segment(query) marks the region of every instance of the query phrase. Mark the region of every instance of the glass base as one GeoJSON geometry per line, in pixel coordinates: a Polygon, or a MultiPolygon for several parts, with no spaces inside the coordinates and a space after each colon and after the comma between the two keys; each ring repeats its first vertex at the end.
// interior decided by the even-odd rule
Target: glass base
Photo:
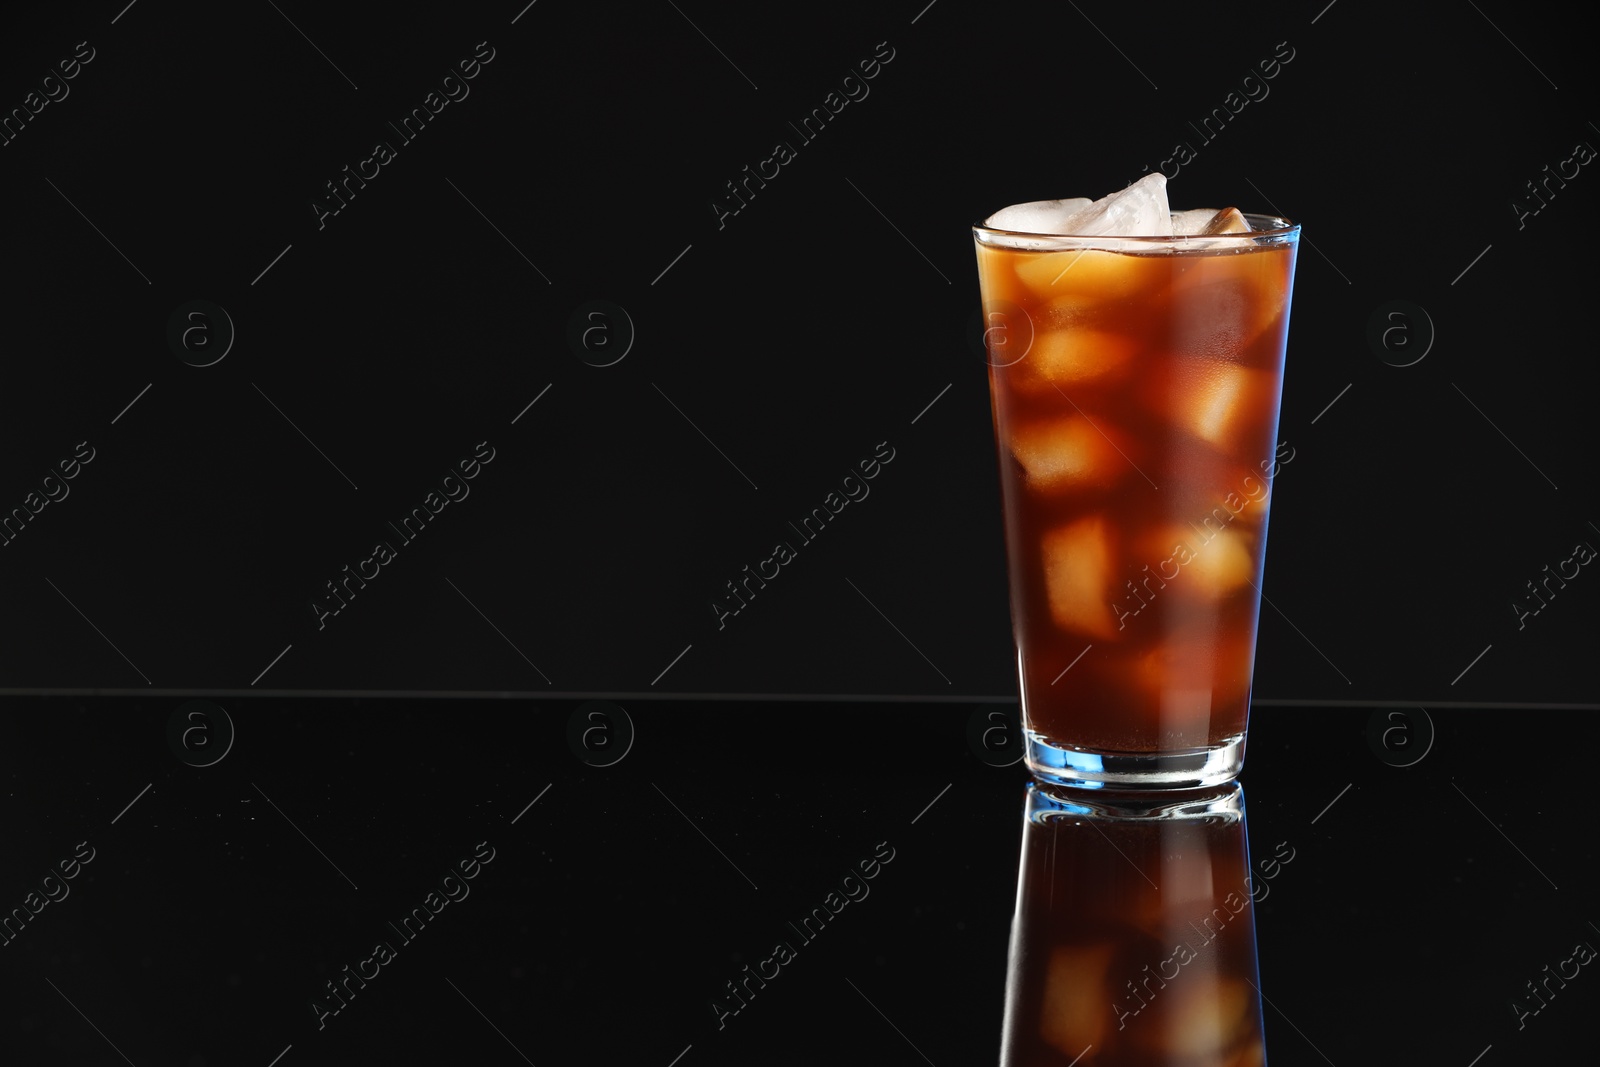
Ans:
{"type": "Polygon", "coordinates": [[[1226,783],[1239,775],[1244,760],[1245,735],[1241,733],[1212,746],[1158,753],[1102,752],[1061,746],[1030,730],[1027,734],[1026,764],[1035,776],[1047,782],[1082,789],[1152,790],[1203,788],[1226,783]]]}

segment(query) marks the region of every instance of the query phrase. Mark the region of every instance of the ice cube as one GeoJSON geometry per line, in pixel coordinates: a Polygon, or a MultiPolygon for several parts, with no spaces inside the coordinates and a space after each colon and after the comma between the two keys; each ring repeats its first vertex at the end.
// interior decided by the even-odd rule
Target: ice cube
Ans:
{"type": "Polygon", "coordinates": [[[1091,316],[1096,307],[1106,306],[1156,290],[1171,277],[1166,266],[1155,258],[1130,256],[1111,251],[1087,249],[1033,254],[1019,261],[1015,268],[1015,277],[1037,298],[1051,302],[1043,317],[1069,322],[1091,316]]]}
{"type": "MultiPolygon", "coordinates": [[[[1189,433],[1228,453],[1239,449],[1258,430],[1260,420],[1270,415],[1273,406],[1270,392],[1278,386],[1275,375],[1215,358],[1195,358],[1180,356],[1174,359],[1171,375],[1151,375],[1146,379],[1141,393],[1145,404],[1189,433]]],[[[1222,352],[1195,353],[1216,356],[1222,352]]]]}
{"type": "Polygon", "coordinates": [[[1211,235],[1250,232],[1250,227],[1237,208],[1231,207],[1220,210],[1208,208],[1172,212],[1173,235],[1211,235]]]}
{"type": "Polygon", "coordinates": [[[1214,444],[1221,444],[1230,436],[1229,431],[1247,405],[1254,373],[1248,369],[1226,364],[1201,368],[1196,366],[1191,377],[1196,388],[1178,412],[1179,418],[1192,432],[1214,444]]]}
{"type": "Polygon", "coordinates": [[[1202,208],[1172,212],[1172,226],[1174,235],[1189,236],[1200,234],[1208,223],[1216,216],[1218,210],[1210,208],[1202,208]]]}
{"type": "Polygon", "coordinates": [[[1166,177],[1158,171],[1146,175],[1119,192],[1108,195],[1083,208],[1061,223],[1066,228],[1058,232],[1071,235],[1128,237],[1137,236],[1171,236],[1173,232],[1171,215],[1166,194],[1166,177]]]}
{"type": "Polygon", "coordinates": [[[1041,538],[1048,598],[1053,619],[1060,626],[1103,640],[1114,640],[1118,631],[1109,605],[1112,550],[1109,525],[1103,516],[1094,515],[1049,531],[1041,538]]]}
{"type": "Polygon", "coordinates": [[[1116,951],[1114,944],[1102,943],[1083,946],[1058,946],[1051,952],[1043,990],[1040,1018],[1041,1038],[1068,1056],[1080,1055],[1087,1046],[1103,1044],[1112,1014],[1107,976],[1116,951]]]}
{"type": "Polygon", "coordinates": [[[986,220],[985,225],[994,229],[1033,234],[1061,234],[1070,232],[1060,228],[1062,224],[1092,203],[1089,198],[1079,198],[1034,201],[1008,206],[993,214],[986,220]]]}
{"type": "Polygon", "coordinates": [[[1213,596],[1222,596],[1237,590],[1249,581],[1254,570],[1254,564],[1247,534],[1231,528],[1209,533],[1209,538],[1199,545],[1197,554],[1186,568],[1184,577],[1191,577],[1213,596]]]}
{"type": "MultiPolygon", "coordinates": [[[[1163,731],[1187,733],[1204,739],[1211,726],[1213,713],[1233,713],[1249,691],[1253,664],[1253,642],[1230,628],[1191,623],[1164,635],[1156,648],[1139,656],[1127,676],[1134,684],[1144,706],[1153,710],[1159,717],[1163,731]]],[[[1172,597],[1188,577],[1183,574],[1156,595],[1172,597]]]]}
{"type": "Polygon", "coordinates": [[[1109,488],[1123,477],[1131,466],[1120,452],[1136,446],[1126,436],[1101,422],[1094,422],[1081,414],[1066,417],[1019,421],[1009,433],[1011,451],[1025,469],[1031,487],[1047,490],[1083,487],[1109,488]]]}
{"type": "Polygon", "coordinates": [[[1250,527],[1222,526],[1232,517],[1221,505],[1210,514],[1196,517],[1188,525],[1165,525],[1140,540],[1140,551],[1160,561],[1151,568],[1168,582],[1168,586],[1175,594],[1215,598],[1234,592],[1252,578],[1254,571],[1252,551],[1253,533],[1250,527]]]}
{"type": "Polygon", "coordinates": [[[1217,213],[1201,230],[1201,234],[1214,235],[1244,233],[1250,232],[1251,228],[1241,212],[1236,207],[1229,207],[1217,213]]]}
{"type": "Polygon", "coordinates": [[[1051,330],[1037,334],[1025,359],[1006,369],[1007,378],[1017,389],[1030,395],[1049,395],[1054,393],[1054,386],[1068,387],[1101,382],[1118,376],[1129,364],[1136,351],[1136,344],[1124,334],[1086,327],[1051,330]]]}

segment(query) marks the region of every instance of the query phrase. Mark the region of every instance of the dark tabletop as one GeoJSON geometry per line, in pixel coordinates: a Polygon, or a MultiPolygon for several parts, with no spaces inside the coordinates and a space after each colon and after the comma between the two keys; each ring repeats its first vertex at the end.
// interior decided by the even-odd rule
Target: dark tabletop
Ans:
{"type": "MultiPolygon", "coordinates": [[[[192,705],[187,698],[46,697],[9,701],[12,730],[0,760],[5,909],[36,907],[0,947],[1,1042],[22,1062],[164,1065],[390,1062],[685,1064],[998,1062],[1027,777],[1014,756],[1013,705],[783,701],[496,701],[275,698],[233,694],[192,705]],[[772,978],[738,1003],[726,991],[785,942],[794,952],[772,978]],[[837,911],[825,929],[795,927],[833,895],[837,911]],[[343,1008],[325,990],[329,980],[349,982],[343,1008]]],[[[1539,1007],[1525,988],[1600,938],[1595,907],[1595,851],[1581,760],[1600,740],[1591,717],[1540,709],[1256,708],[1244,784],[1267,1053],[1272,1064],[1568,1063],[1593,1032],[1586,966],[1539,1007]]],[[[1055,893],[1105,873],[1093,858],[1060,864],[1055,893]]]]}

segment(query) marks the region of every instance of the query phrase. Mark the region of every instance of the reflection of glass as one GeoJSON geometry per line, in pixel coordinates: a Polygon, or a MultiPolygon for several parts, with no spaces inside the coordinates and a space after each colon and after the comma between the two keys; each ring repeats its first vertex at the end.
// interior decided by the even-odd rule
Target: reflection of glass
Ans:
{"type": "Polygon", "coordinates": [[[1070,795],[1031,784],[1028,788],[1017,907],[1010,950],[1001,1067],[1265,1067],[1252,897],[1259,889],[1250,877],[1242,789],[1235,783],[1215,790],[1167,793],[1070,795]]]}
{"type": "Polygon", "coordinates": [[[1028,235],[975,227],[994,423],[998,442],[1012,608],[1029,768],[1038,776],[1060,782],[1146,788],[1210,786],[1235,777],[1242,767],[1272,478],[1294,453],[1277,442],[1280,391],[1299,227],[1280,218],[1250,215],[1251,232],[1195,237],[1108,238],[1028,235]]]}

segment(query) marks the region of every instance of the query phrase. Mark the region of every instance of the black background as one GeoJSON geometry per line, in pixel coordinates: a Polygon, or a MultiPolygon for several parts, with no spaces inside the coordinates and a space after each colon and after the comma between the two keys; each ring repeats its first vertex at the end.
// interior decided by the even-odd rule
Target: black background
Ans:
{"type": "Polygon", "coordinates": [[[972,714],[1013,707],[1016,682],[969,224],[1010,202],[1109,192],[1194,145],[1169,191],[1175,207],[1234,204],[1303,222],[1280,434],[1296,451],[1275,488],[1247,786],[1252,847],[1307,843],[1257,917],[1271,1063],[1497,1063],[1568,1057],[1587,1034],[1584,978],[1519,1032],[1509,1001],[1596,923],[1581,760],[1594,746],[1596,594],[1587,567],[1520,630],[1513,600],[1582,541],[1600,546],[1591,443],[1592,166],[1518,222],[1525,185],[1600,138],[1586,38],[1556,5],[1248,5],[709,4],[212,5],[114,2],[8,11],[0,45],[0,114],[86,40],[95,58],[0,151],[8,348],[0,372],[0,514],[18,506],[81,440],[96,456],[0,553],[2,906],[86,838],[102,856],[0,956],[0,1049],[28,1062],[182,1064],[399,1061],[525,1062],[492,1027],[535,1063],[993,1063],[998,1038],[1024,776],[984,765],[967,742],[972,714]],[[430,946],[319,1032],[304,1003],[446,864],[486,838],[503,856],[430,946]],[[799,910],[883,839],[902,851],[841,936],[720,1032],[706,1002],[799,910]],[[814,545],[720,631],[711,601],[885,440],[896,457],[814,545]],[[496,459],[320,631],[311,600],[485,439],[496,459]],[[484,40],[495,59],[322,229],[311,203],[484,40]],[[215,767],[186,768],[165,740],[173,710],[202,693],[230,711],[240,736],[215,767]],[[639,737],[616,767],[586,765],[565,740],[580,699],[605,694],[630,709],[639,737]],[[168,345],[168,320],[193,299],[224,307],[237,333],[225,359],[195,368],[168,345]],[[1439,739],[1416,767],[1385,767],[1365,740],[1371,715],[1425,707],[1439,739]],[[614,366],[569,341],[573,321],[595,299],[624,308],[637,338],[614,366]],[[883,42],[894,56],[811,144],[790,130],[883,42]],[[1210,144],[1190,130],[1283,43],[1294,55],[1210,144]],[[798,156],[720,228],[713,201],[782,139],[798,156]],[[1393,300],[1424,309],[1404,323],[1410,349],[1374,350],[1367,333],[1393,300]]]}
{"type": "MultiPolygon", "coordinates": [[[[1557,9],[1441,7],[1419,15],[1345,1],[1327,8],[1226,5],[1155,16],[1138,7],[812,4],[770,8],[545,3],[519,4],[287,8],[139,3],[23,13],[3,44],[7,109],[84,39],[96,56],[1,152],[10,347],[0,397],[0,503],[9,513],[83,439],[97,458],[0,553],[9,688],[207,689],[1000,695],[1014,693],[995,470],[968,224],[1010,201],[1107,192],[1170,159],[1180,139],[1198,152],[1170,184],[1174,206],[1233,203],[1304,222],[1280,436],[1296,450],[1275,495],[1256,692],[1262,698],[1591,703],[1595,613],[1586,570],[1520,631],[1512,599],[1598,533],[1587,419],[1590,275],[1580,242],[1595,223],[1586,167],[1520,228],[1512,199],[1588,141],[1592,77],[1557,9]],[[883,440],[897,457],[829,529],[721,631],[711,603],[883,440]],[[484,439],[497,459],[322,630],[311,602],[484,439]],[[195,298],[226,308],[238,335],[225,359],[197,369],[168,348],[168,318],[195,298]],[[587,366],[568,342],[568,323],[590,299],[624,307],[637,338],[621,363],[587,366]],[[1366,341],[1372,316],[1394,299],[1422,307],[1436,337],[1421,363],[1391,367],[1366,341]],[[388,130],[483,40],[495,57],[410,144],[388,130]],[[790,130],[883,42],[894,56],[810,144],[790,130]],[[320,228],[311,203],[383,138],[397,157],[320,228]],[[720,228],[712,202],[783,140],[798,156],[720,228]],[[1207,144],[1190,128],[1237,89],[1260,93],[1207,144]],[[1270,81],[1243,82],[1264,61],[1293,54],[1270,81]]],[[[1426,347],[1421,319],[1398,334],[1426,347]]]]}

